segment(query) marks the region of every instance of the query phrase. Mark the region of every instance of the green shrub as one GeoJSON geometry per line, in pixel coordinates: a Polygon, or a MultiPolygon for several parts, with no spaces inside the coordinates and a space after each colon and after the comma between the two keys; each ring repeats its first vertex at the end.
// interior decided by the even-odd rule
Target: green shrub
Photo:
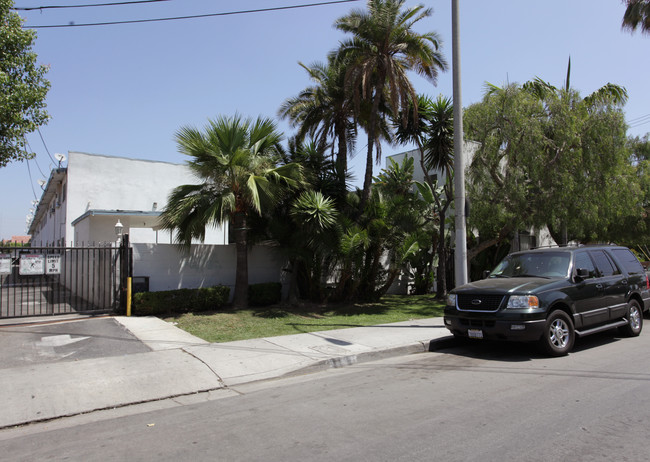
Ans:
{"type": "Polygon", "coordinates": [[[282,285],[278,282],[272,282],[268,283],[262,283],[249,285],[248,291],[249,305],[254,306],[265,306],[279,303],[281,300],[281,293],[282,285]]]}
{"type": "Polygon", "coordinates": [[[133,295],[132,311],[134,315],[144,316],[147,315],[170,315],[174,313],[178,313],[195,312],[218,309],[227,303],[229,296],[230,288],[223,286],[214,286],[216,287],[193,289],[182,289],[166,291],[137,293],[133,295]]]}

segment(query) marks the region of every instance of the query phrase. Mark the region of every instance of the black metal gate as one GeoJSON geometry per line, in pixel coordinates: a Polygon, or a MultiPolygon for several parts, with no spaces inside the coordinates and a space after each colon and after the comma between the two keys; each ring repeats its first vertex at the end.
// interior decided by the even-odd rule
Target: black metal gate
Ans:
{"type": "Polygon", "coordinates": [[[80,313],[97,313],[114,311],[123,305],[122,288],[122,280],[130,265],[130,248],[106,246],[104,247],[69,247],[65,248],[45,247],[0,248],[0,318],[5,318],[80,313]]]}

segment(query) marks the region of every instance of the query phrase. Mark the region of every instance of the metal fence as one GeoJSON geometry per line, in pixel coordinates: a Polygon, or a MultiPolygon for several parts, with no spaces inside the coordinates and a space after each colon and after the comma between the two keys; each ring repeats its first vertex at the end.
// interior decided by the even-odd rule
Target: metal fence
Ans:
{"type": "Polygon", "coordinates": [[[94,313],[115,311],[122,303],[122,277],[128,269],[130,252],[122,248],[107,246],[103,247],[38,247],[0,248],[0,318],[52,315],[75,313],[94,313]]]}

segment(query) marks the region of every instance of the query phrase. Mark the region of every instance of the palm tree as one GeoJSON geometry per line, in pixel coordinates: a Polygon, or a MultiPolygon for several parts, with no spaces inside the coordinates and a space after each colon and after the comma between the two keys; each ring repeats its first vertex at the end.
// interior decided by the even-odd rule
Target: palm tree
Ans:
{"type": "Polygon", "coordinates": [[[299,128],[297,135],[297,141],[302,142],[307,135],[316,140],[321,148],[330,145],[331,139],[332,152],[337,147],[335,166],[339,184],[339,196],[344,196],[346,189],[347,165],[348,150],[353,148],[356,135],[356,126],[353,122],[353,113],[351,101],[346,96],[344,89],[344,66],[330,59],[327,65],[320,63],[316,63],[309,67],[299,63],[308,73],[315,85],[307,87],[298,96],[287,99],[282,105],[278,113],[280,117],[289,119],[293,126],[299,128]]]}
{"type": "Polygon", "coordinates": [[[271,119],[243,119],[237,115],[231,118],[221,117],[210,121],[203,131],[192,127],[183,127],[176,133],[176,141],[180,152],[192,158],[188,163],[189,167],[202,182],[198,184],[184,185],[175,188],[170,194],[167,205],[161,216],[163,228],[177,231],[175,241],[188,249],[194,239],[204,240],[206,227],[231,222],[233,226],[236,248],[236,277],[233,304],[235,308],[247,307],[248,271],[248,217],[252,214],[260,215],[264,208],[273,206],[282,195],[285,189],[298,187],[302,182],[302,170],[298,164],[277,165],[277,152],[282,136],[271,119]]]}
{"type": "Polygon", "coordinates": [[[445,234],[446,211],[453,201],[453,179],[454,149],[453,142],[454,138],[453,105],[451,99],[440,95],[432,104],[430,110],[430,124],[427,131],[427,140],[425,146],[425,161],[427,168],[445,171],[445,182],[440,193],[435,195],[439,218],[438,260],[437,298],[445,298],[447,289],[446,285],[447,275],[447,258],[445,234]]]}
{"type": "Polygon", "coordinates": [[[409,113],[417,111],[420,119],[415,123],[407,116],[407,124],[400,124],[396,120],[396,138],[401,143],[415,142],[420,152],[420,164],[424,174],[426,185],[417,185],[424,200],[432,206],[432,210],[437,214],[439,223],[438,236],[432,236],[431,242],[437,245],[438,263],[437,295],[440,299],[446,296],[446,265],[445,228],[446,212],[453,199],[452,179],[453,175],[453,105],[451,99],[440,95],[434,101],[426,96],[419,95],[415,104],[411,102],[409,108],[409,113]],[[432,170],[442,171],[445,175],[445,182],[440,188],[428,173],[432,170]]]}
{"type": "Polygon", "coordinates": [[[354,10],[348,15],[340,18],[334,23],[337,29],[352,34],[352,38],[341,42],[340,47],[331,56],[338,62],[346,63],[346,91],[352,96],[358,114],[363,100],[370,106],[366,129],[368,136],[366,167],[360,208],[363,209],[370,195],[373,167],[373,153],[377,136],[379,114],[382,102],[387,103],[396,115],[401,107],[406,107],[409,100],[416,100],[415,91],[406,73],[413,70],[435,84],[439,70],[446,70],[447,64],[439,50],[441,41],[435,32],[420,34],[414,31],[412,26],[433,13],[422,5],[403,9],[404,0],[368,0],[368,10],[354,10]]]}
{"type": "Polygon", "coordinates": [[[628,29],[632,32],[636,30],[639,26],[642,33],[650,34],[650,0],[623,0],[627,4],[622,23],[622,29],[628,29]]]}

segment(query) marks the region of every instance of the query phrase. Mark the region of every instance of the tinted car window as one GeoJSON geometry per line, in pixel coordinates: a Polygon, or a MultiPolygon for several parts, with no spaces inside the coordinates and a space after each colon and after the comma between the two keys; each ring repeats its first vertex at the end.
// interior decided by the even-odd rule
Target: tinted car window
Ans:
{"type": "Polygon", "coordinates": [[[643,274],[644,270],[642,266],[634,255],[630,250],[626,249],[613,249],[612,252],[617,259],[622,265],[628,274],[643,274]]]}
{"type": "Polygon", "coordinates": [[[610,276],[616,274],[620,274],[620,272],[604,251],[601,250],[597,251],[592,251],[590,252],[593,257],[597,267],[600,272],[601,276],[610,276]]]}
{"type": "Polygon", "coordinates": [[[589,272],[589,277],[592,278],[597,277],[597,273],[594,265],[589,255],[585,252],[576,253],[575,258],[574,265],[576,269],[587,269],[589,272]]]}
{"type": "Polygon", "coordinates": [[[495,268],[489,277],[528,277],[532,276],[551,277],[567,277],[570,260],[570,254],[566,252],[554,252],[536,253],[532,252],[530,253],[523,253],[513,254],[507,257],[495,268]]]}

